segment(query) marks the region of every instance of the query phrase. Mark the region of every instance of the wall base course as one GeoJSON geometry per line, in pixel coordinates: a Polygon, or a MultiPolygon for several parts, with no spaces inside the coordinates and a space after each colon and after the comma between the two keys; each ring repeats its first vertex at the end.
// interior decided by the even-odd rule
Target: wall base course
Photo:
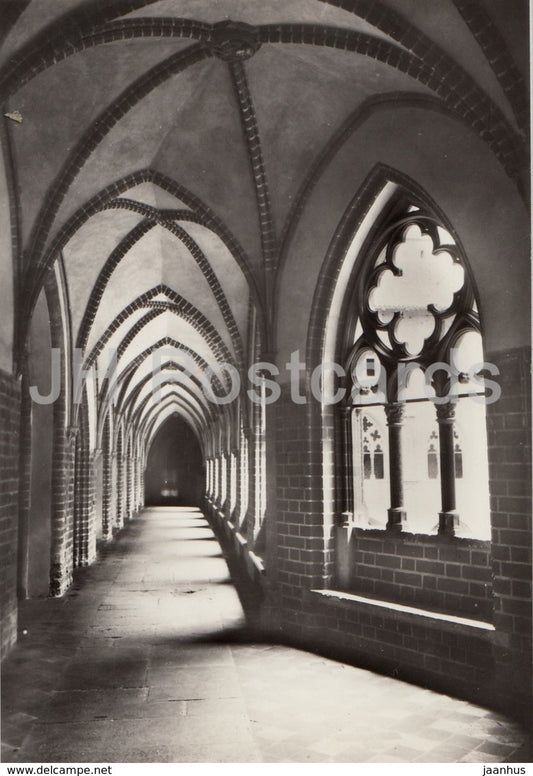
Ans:
{"type": "Polygon", "coordinates": [[[17,565],[19,486],[18,478],[20,423],[20,387],[18,379],[0,370],[0,480],[3,486],[0,491],[0,579],[1,633],[1,653],[2,659],[7,655],[16,640],[17,628],[17,565]]]}

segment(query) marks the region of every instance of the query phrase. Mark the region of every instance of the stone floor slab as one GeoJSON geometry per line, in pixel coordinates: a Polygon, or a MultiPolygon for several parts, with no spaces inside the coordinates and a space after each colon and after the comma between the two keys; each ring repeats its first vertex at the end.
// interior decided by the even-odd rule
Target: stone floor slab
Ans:
{"type": "Polygon", "coordinates": [[[20,609],[21,630],[27,631],[3,665],[3,761],[8,762],[290,762],[530,762],[526,733],[511,720],[475,705],[280,644],[253,642],[247,629],[244,614],[219,545],[201,512],[181,509],[151,509],[127,525],[98,563],[77,573],[74,587],[64,599],[25,602],[20,609]]]}

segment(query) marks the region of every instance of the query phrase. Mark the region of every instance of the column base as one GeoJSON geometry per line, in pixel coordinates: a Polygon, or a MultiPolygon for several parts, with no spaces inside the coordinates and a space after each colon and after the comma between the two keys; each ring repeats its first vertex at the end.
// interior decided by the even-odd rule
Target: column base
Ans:
{"type": "Polygon", "coordinates": [[[402,527],[406,520],[406,513],[403,509],[395,508],[389,508],[387,511],[388,517],[386,529],[389,531],[398,532],[402,531],[402,527]]]}
{"type": "Polygon", "coordinates": [[[336,515],[336,523],[337,527],[346,527],[352,525],[354,520],[354,516],[353,512],[349,511],[345,511],[336,515]]]}
{"type": "Polygon", "coordinates": [[[439,523],[438,534],[446,536],[455,536],[455,528],[459,522],[459,517],[458,513],[450,511],[451,512],[439,512],[439,523]]]}

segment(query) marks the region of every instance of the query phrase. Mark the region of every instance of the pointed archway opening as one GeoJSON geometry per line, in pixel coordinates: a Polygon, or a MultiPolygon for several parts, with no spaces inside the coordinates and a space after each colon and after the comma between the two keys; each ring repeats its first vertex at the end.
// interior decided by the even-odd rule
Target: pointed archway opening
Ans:
{"type": "Polygon", "coordinates": [[[188,423],[175,413],[160,428],[154,438],[149,451],[145,476],[145,502],[147,506],[199,506],[203,495],[203,459],[198,439],[188,423]]]}

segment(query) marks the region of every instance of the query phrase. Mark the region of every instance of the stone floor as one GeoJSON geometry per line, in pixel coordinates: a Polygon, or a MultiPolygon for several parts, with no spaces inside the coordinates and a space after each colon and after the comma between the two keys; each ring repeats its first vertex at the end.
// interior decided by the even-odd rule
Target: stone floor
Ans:
{"type": "Polygon", "coordinates": [[[3,762],[513,762],[531,761],[525,733],[511,720],[468,703],[279,644],[254,642],[247,633],[242,609],[217,540],[200,512],[182,509],[151,509],[130,523],[99,563],[81,572],[72,591],[65,598],[26,603],[21,612],[21,640],[3,666],[3,762]]]}

